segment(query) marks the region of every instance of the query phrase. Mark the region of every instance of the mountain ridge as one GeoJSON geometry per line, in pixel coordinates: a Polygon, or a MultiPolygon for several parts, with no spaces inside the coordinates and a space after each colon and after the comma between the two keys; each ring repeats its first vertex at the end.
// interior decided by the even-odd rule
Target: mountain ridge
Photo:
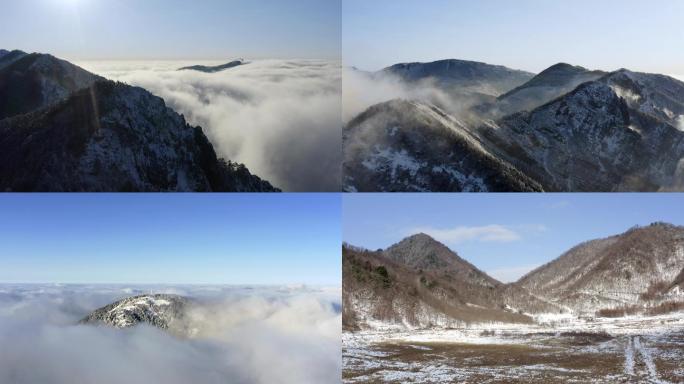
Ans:
{"type": "MultiPolygon", "coordinates": [[[[669,191],[684,190],[684,113],[684,83],[669,76],[634,72],[623,69],[607,73],[563,63],[559,63],[493,99],[476,103],[464,112],[445,110],[434,105],[435,100],[412,99],[402,106],[394,100],[371,106],[344,126],[344,188],[348,191],[438,192],[517,191],[535,190],[589,192],[608,191],[669,191]],[[496,188],[481,175],[491,176],[493,172],[505,181],[496,188]]],[[[422,66],[413,76],[419,79],[429,77],[422,66]]],[[[410,73],[413,64],[397,67],[410,73]]],[[[452,99],[457,103],[465,100],[460,93],[452,99]]]]}
{"type": "MultiPolygon", "coordinates": [[[[17,60],[0,69],[0,98],[13,101],[0,105],[0,190],[19,192],[71,192],[164,191],[279,192],[271,184],[251,174],[244,165],[220,159],[201,127],[191,127],[183,117],[167,106],[164,100],[141,88],[107,80],[51,55],[22,53],[17,60]]],[[[11,53],[0,58],[1,63],[11,53]]]]}
{"type": "Polygon", "coordinates": [[[677,308],[672,303],[684,302],[684,227],[658,222],[648,226],[632,228],[622,233],[577,244],[556,258],[528,273],[515,282],[506,284],[491,277],[427,234],[412,235],[384,249],[373,251],[343,243],[343,323],[346,330],[398,328],[449,328],[484,322],[532,322],[535,315],[551,313],[579,316],[598,316],[622,308],[645,312],[657,308],[677,308]]]}

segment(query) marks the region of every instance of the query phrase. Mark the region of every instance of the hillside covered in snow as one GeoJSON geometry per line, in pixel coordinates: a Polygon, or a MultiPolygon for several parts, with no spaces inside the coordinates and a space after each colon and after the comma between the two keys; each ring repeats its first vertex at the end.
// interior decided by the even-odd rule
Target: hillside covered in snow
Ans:
{"type": "Polygon", "coordinates": [[[515,283],[505,284],[487,275],[442,244],[423,233],[411,236],[384,250],[372,251],[348,245],[343,245],[343,324],[346,330],[456,328],[485,323],[535,323],[564,318],[597,317],[619,317],[631,315],[656,315],[684,310],[684,228],[660,222],[644,227],[635,227],[622,234],[579,244],[547,264],[532,271],[515,283]]]}
{"type": "Polygon", "coordinates": [[[344,130],[344,188],[348,191],[437,191],[588,191],[671,191],[684,189],[684,83],[668,76],[634,72],[624,69],[611,72],[602,72],[562,63],[557,64],[534,76],[499,67],[467,62],[446,60],[433,63],[400,64],[365,76],[365,86],[371,87],[392,81],[421,91],[387,94],[384,102],[370,107],[346,123],[344,130]],[[410,99],[389,101],[393,97],[410,99]]]}

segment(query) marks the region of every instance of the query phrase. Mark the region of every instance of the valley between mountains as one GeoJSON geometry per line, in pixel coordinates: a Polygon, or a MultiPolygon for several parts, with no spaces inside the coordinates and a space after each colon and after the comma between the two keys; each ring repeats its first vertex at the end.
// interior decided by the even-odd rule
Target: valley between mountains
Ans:
{"type": "Polygon", "coordinates": [[[344,154],[344,189],[349,192],[526,192],[549,191],[579,192],[616,191],[682,191],[684,183],[684,83],[670,76],[636,72],[624,68],[609,73],[563,63],[556,64],[536,74],[483,63],[460,60],[442,60],[429,63],[407,63],[394,65],[378,72],[348,71],[348,92],[360,99],[375,88],[390,88],[387,94],[369,100],[371,105],[357,113],[353,110],[343,130],[344,154]]]}
{"type": "Polygon", "coordinates": [[[676,383],[684,381],[680,363],[684,353],[684,227],[659,222],[643,227],[634,227],[624,233],[579,244],[552,261],[532,271],[514,283],[504,284],[482,272],[455,252],[425,234],[411,236],[388,248],[372,251],[346,244],[343,248],[343,351],[344,383],[525,382],[539,383],[570,382],[629,382],[676,383]]]}

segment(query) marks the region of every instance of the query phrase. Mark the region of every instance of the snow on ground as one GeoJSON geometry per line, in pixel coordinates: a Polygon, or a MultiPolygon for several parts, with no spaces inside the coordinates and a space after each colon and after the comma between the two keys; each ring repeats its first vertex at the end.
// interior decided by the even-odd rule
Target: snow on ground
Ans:
{"type": "Polygon", "coordinates": [[[655,316],[633,316],[621,318],[580,318],[564,315],[539,315],[540,323],[529,325],[507,324],[479,324],[457,329],[396,330],[389,327],[353,333],[343,332],[343,383],[436,383],[447,382],[470,383],[507,382],[545,383],[550,382],[583,382],[612,383],[617,382],[684,383],[684,369],[680,368],[684,353],[684,312],[655,316]]]}

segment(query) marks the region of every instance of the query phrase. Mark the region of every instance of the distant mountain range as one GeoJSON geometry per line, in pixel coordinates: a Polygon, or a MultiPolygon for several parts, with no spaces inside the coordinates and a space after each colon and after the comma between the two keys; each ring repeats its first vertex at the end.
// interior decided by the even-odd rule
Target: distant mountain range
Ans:
{"type": "Polygon", "coordinates": [[[633,72],[623,69],[608,73],[560,63],[536,75],[481,63],[452,60],[431,63],[398,64],[368,76],[372,78],[390,74],[409,84],[428,80],[438,89],[449,95],[450,100],[442,105],[434,100],[392,100],[371,107],[349,122],[344,129],[344,188],[348,191],[649,191],[684,190],[684,108],[684,83],[668,76],[633,72]],[[454,113],[453,104],[465,108],[454,113]]]}
{"type": "Polygon", "coordinates": [[[222,71],[239,66],[247,64],[244,60],[240,59],[241,60],[236,60],[225,64],[214,66],[194,65],[180,68],[179,71],[188,70],[198,71],[208,73],[214,73],[222,71]]]}
{"type": "Polygon", "coordinates": [[[278,191],[273,186],[250,173],[246,166],[219,159],[201,128],[189,126],[183,117],[165,105],[164,100],[141,88],[107,80],[67,62],[46,54],[3,51],[0,57],[0,173],[0,191],[39,191],[54,192],[91,191],[213,191],[237,192],[278,191]]]}
{"type": "Polygon", "coordinates": [[[665,310],[677,302],[684,309],[684,227],[661,223],[655,223],[645,227],[636,227],[622,234],[581,244],[573,248],[555,260],[529,273],[518,281],[510,284],[501,283],[478,269],[442,244],[423,233],[411,236],[384,250],[371,251],[349,245],[343,245],[343,327],[348,330],[353,330],[393,326],[413,328],[454,327],[472,323],[491,322],[529,323],[537,313],[566,313],[578,316],[610,315],[611,311],[638,313],[665,310]]]}

